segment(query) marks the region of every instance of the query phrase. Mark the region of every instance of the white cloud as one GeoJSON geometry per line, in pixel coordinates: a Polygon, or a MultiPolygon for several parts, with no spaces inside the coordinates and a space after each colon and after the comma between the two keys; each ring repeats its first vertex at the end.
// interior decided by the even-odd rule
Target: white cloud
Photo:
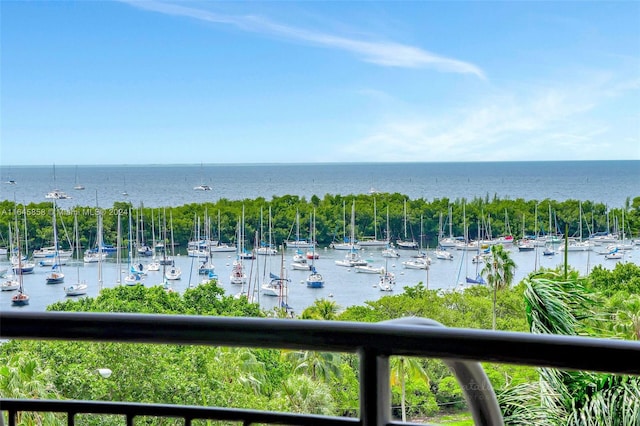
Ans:
{"type": "Polygon", "coordinates": [[[163,2],[122,0],[122,1],[138,8],[176,16],[182,16],[215,23],[232,25],[246,31],[280,36],[293,41],[305,41],[323,47],[343,50],[358,56],[361,60],[383,66],[409,68],[429,68],[444,72],[471,74],[483,79],[485,78],[484,72],[474,64],[434,54],[417,47],[386,41],[367,41],[338,36],[325,33],[312,31],[276,23],[264,18],[255,16],[232,16],[217,14],[206,11],[163,2]]]}
{"type": "Polygon", "coordinates": [[[405,116],[388,119],[373,129],[369,135],[358,141],[344,146],[342,156],[346,158],[357,158],[361,161],[486,161],[530,160],[611,159],[622,158],[625,152],[633,151],[640,141],[618,141],[617,149],[611,144],[612,124],[599,122],[596,112],[601,101],[609,102],[613,92],[624,95],[618,88],[622,86],[633,87],[612,82],[608,84],[596,84],[592,82],[580,86],[542,89],[508,96],[502,95],[484,99],[471,108],[444,112],[437,116],[414,113],[408,120],[405,116]]]}

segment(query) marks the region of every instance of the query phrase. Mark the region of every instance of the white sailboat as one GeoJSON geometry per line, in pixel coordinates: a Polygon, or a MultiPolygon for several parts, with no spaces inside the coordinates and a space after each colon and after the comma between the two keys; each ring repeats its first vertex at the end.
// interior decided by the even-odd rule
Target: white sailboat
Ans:
{"type": "Polygon", "coordinates": [[[360,247],[377,248],[388,246],[388,240],[379,240],[377,232],[377,215],[376,200],[375,196],[373,200],[374,202],[374,213],[373,217],[374,231],[374,235],[373,239],[367,239],[363,238],[358,241],[358,244],[360,247]]]}
{"type": "Polygon", "coordinates": [[[78,168],[76,165],[75,172],[75,186],[72,188],[75,190],[84,190],[85,188],[85,186],[79,183],[78,178],[78,168]]]}
{"type": "Polygon", "coordinates": [[[408,240],[407,225],[407,204],[405,199],[403,204],[404,206],[404,239],[400,239],[396,240],[396,244],[399,249],[408,250],[415,250],[419,249],[418,244],[415,240],[408,240]]]}
{"type": "MultiPolygon", "coordinates": [[[[355,248],[352,248],[345,256],[343,260],[335,260],[335,264],[339,266],[349,267],[362,266],[367,265],[367,261],[363,259],[355,248]]],[[[355,241],[355,199],[352,204],[351,214],[350,237],[350,241],[355,241]]]]}
{"type": "Polygon", "coordinates": [[[289,288],[287,284],[290,280],[286,278],[285,274],[284,261],[284,252],[282,249],[281,258],[281,262],[280,275],[276,275],[270,272],[269,275],[269,282],[262,285],[262,293],[267,296],[276,297],[280,298],[280,305],[286,304],[286,299],[288,295],[288,290],[289,288]]]}
{"type": "MultiPolygon", "coordinates": [[[[18,274],[19,284],[18,293],[12,297],[12,306],[24,306],[29,304],[30,297],[25,293],[24,288],[24,283],[23,279],[22,274],[18,274]]],[[[16,227],[16,239],[18,242],[17,246],[18,254],[18,267],[21,268],[21,264],[22,260],[19,240],[19,229],[20,228],[16,227]]]]}
{"type": "MultiPolygon", "coordinates": [[[[165,273],[165,278],[168,280],[180,280],[182,272],[180,267],[176,266],[174,261],[170,266],[170,267],[165,273]]],[[[173,229],[172,212],[170,212],[170,219],[171,239],[171,243],[172,257],[175,257],[175,249],[173,229]]]]}
{"type": "Polygon", "coordinates": [[[58,284],[64,282],[65,275],[62,271],[60,263],[59,249],[58,244],[57,226],[56,219],[56,204],[54,200],[52,211],[52,221],[53,229],[54,249],[55,250],[54,257],[54,263],[50,272],[46,277],[46,284],[58,284]]]}
{"type": "Polygon", "coordinates": [[[300,238],[300,217],[299,210],[296,210],[296,219],[295,223],[296,229],[296,236],[295,240],[291,240],[287,239],[285,242],[285,246],[288,248],[293,248],[297,249],[302,248],[311,248],[315,246],[315,242],[311,236],[309,241],[300,238]]]}
{"type": "MultiPolygon", "coordinates": [[[[312,256],[312,260],[310,268],[311,272],[306,280],[306,284],[308,288],[323,288],[325,284],[324,278],[322,274],[316,270],[315,263],[315,256],[316,255],[312,256]]],[[[316,231],[315,224],[315,210],[314,208],[312,219],[311,236],[311,240],[315,242],[315,235],[316,231]]],[[[312,249],[315,255],[315,243],[312,249]]]]}
{"type": "Polygon", "coordinates": [[[247,276],[244,267],[243,259],[241,255],[244,249],[244,205],[243,205],[241,218],[238,220],[237,231],[237,241],[236,248],[237,246],[236,258],[233,264],[232,271],[230,277],[230,284],[242,285],[246,284],[247,280],[247,276]]]}
{"type": "Polygon", "coordinates": [[[80,266],[79,255],[80,251],[79,234],[78,227],[77,212],[75,212],[74,217],[74,244],[76,255],[76,269],[77,275],[76,282],[73,284],[64,288],[65,294],[68,296],[74,296],[85,295],[88,290],[88,285],[85,280],[80,281],[80,271],[79,264],[80,266]]]}
{"type": "MultiPolygon", "coordinates": [[[[5,280],[0,285],[0,291],[11,291],[18,290],[20,286],[20,281],[16,274],[12,274],[7,276],[5,280]]],[[[12,254],[14,250],[13,241],[11,227],[11,222],[8,225],[9,250],[12,254]]]]}
{"type": "Polygon", "coordinates": [[[129,223],[128,238],[129,242],[128,247],[128,268],[129,268],[127,276],[124,279],[124,283],[129,286],[135,286],[133,285],[143,284],[144,275],[138,272],[133,265],[133,255],[134,251],[133,236],[132,212],[129,208],[129,223]]]}

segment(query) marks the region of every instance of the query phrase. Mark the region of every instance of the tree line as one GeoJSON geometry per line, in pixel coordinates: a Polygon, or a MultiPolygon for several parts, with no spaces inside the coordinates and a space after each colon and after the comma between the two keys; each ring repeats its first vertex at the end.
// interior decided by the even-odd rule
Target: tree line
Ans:
{"type": "MultiPolygon", "coordinates": [[[[350,236],[351,205],[355,205],[355,235],[359,240],[377,235],[379,239],[406,239],[418,241],[424,248],[436,246],[440,234],[473,238],[506,235],[521,236],[568,231],[569,236],[577,236],[581,228],[585,238],[595,232],[617,231],[629,238],[640,236],[640,196],[626,201],[624,206],[613,207],[589,201],[571,200],[560,201],[488,198],[460,199],[410,199],[401,193],[382,193],[378,194],[312,196],[309,200],[304,197],[290,195],[274,197],[270,200],[263,198],[240,200],[221,199],[216,202],[186,204],[175,207],[151,208],[118,201],[111,208],[98,210],[94,207],[58,207],[56,211],[61,245],[66,248],[71,244],[74,219],[77,216],[81,246],[87,248],[96,246],[98,215],[102,218],[103,241],[116,245],[118,225],[120,221],[122,247],[128,246],[129,218],[131,214],[133,226],[132,237],[150,243],[153,239],[169,241],[171,233],[177,247],[185,249],[189,240],[194,239],[198,229],[202,238],[208,231],[210,238],[237,244],[238,227],[244,211],[244,246],[251,249],[257,239],[267,241],[270,230],[272,243],[278,245],[289,239],[296,239],[296,216],[300,217],[300,237],[310,239],[311,218],[315,215],[315,239],[320,246],[326,246],[350,236]]],[[[0,244],[8,245],[9,226],[18,226],[22,236],[27,235],[29,248],[53,245],[52,202],[32,203],[25,205],[6,200],[0,203],[0,244]]]]}

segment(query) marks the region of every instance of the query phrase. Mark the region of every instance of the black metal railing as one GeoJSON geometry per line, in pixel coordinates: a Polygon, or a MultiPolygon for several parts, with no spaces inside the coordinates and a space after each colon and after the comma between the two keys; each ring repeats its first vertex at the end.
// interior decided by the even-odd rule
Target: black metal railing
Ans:
{"type": "Polygon", "coordinates": [[[48,312],[44,313],[28,313],[0,312],[0,339],[66,340],[249,347],[357,353],[360,359],[360,418],[335,417],[238,409],[172,405],[89,401],[0,399],[0,409],[9,413],[9,425],[15,425],[16,413],[25,411],[67,413],[67,425],[74,425],[76,414],[85,413],[123,415],[130,426],[137,416],[175,417],[183,419],[186,426],[196,419],[240,422],[244,424],[337,425],[400,425],[391,418],[389,356],[417,356],[443,359],[456,376],[465,393],[466,400],[476,424],[503,424],[493,389],[478,362],[489,362],[640,375],[640,343],[620,340],[465,329],[446,328],[434,321],[418,318],[406,318],[378,323],[188,316],[48,312]]]}

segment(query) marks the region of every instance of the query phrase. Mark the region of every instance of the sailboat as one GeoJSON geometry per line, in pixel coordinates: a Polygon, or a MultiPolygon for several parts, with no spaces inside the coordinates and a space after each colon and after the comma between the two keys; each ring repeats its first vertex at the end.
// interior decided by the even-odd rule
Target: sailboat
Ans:
{"type": "MultiPolygon", "coordinates": [[[[362,259],[354,245],[349,252],[345,256],[344,260],[335,260],[335,264],[339,266],[351,267],[360,266],[364,266],[368,264],[367,260],[362,259]]],[[[352,243],[355,239],[355,199],[352,204],[351,216],[350,235],[350,240],[352,243]]]]}
{"type": "Polygon", "coordinates": [[[288,294],[288,286],[287,284],[290,280],[285,277],[284,260],[284,250],[281,250],[281,268],[279,276],[274,274],[270,272],[269,275],[270,281],[262,285],[262,290],[263,294],[267,296],[271,296],[280,298],[281,304],[287,302],[284,302],[284,298],[286,298],[288,294]]]}
{"type": "Polygon", "coordinates": [[[77,211],[74,216],[74,237],[75,241],[76,261],[77,278],[75,283],[69,286],[64,288],[65,294],[68,296],[76,296],[83,295],[87,293],[88,287],[86,281],[80,281],[80,270],[79,266],[80,262],[79,257],[79,253],[80,247],[78,226],[77,211]]]}
{"type": "Polygon", "coordinates": [[[247,276],[244,267],[243,259],[241,255],[244,249],[244,205],[243,205],[241,218],[238,221],[237,229],[237,233],[236,258],[233,263],[232,271],[230,275],[230,284],[243,285],[247,282],[247,276]]]}
{"type": "MultiPolygon", "coordinates": [[[[272,241],[272,216],[271,207],[269,207],[268,229],[268,243],[261,242],[260,247],[254,248],[254,252],[258,255],[276,255],[279,251],[273,246],[272,241]]],[[[261,214],[261,225],[262,223],[262,212],[261,214]]],[[[261,231],[261,236],[264,235],[261,231]]],[[[261,229],[262,231],[262,224],[261,229]]]]}
{"type": "Polygon", "coordinates": [[[210,252],[235,252],[238,248],[234,245],[229,243],[222,242],[221,237],[221,212],[219,208],[218,210],[217,233],[217,240],[214,245],[212,241],[209,246],[210,252]]]}
{"type": "MultiPolygon", "coordinates": [[[[20,285],[20,279],[14,274],[9,275],[11,276],[7,276],[5,281],[0,284],[0,291],[13,291],[19,289],[20,285]]],[[[13,241],[11,229],[11,223],[9,223],[9,249],[12,254],[13,252],[13,241]]]]}
{"type": "Polygon", "coordinates": [[[389,212],[389,206],[387,206],[386,225],[386,247],[382,251],[382,257],[389,258],[396,258],[400,257],[400,253],[394,247],[390,240],[389,212]]]}
{"type": "Polygon", "coordinates": [[[330,247],[336,250],[347,250],[351,251],[361,249],[355,239],[353,231],[350,238],[347,237],[346,226],[346,202],[343,201],[343,243],[334,243],[336,242],[331,243],[330,247]]]}
{"type": "Polygon", "coordinates": [[[152,230],[152,251],[153,249],[152,261],[148,263],[147,267],[147,271],[159,271],[160,267],[160,261],[159,263],[156,257],[156,253],[157,245],[155,237],[155,225],[153,211],[152,212],[151,216],[152,220],[151,222],[152,230]]]}
{"type": "MultiPolygon", "coordinates": [[[[311,272],[306,280],[306,284],[308,288],[320,288],[324,287],[325,282],[322,274],[317,271],[315,267],[315,256],[312,256],[312,260],[310,268],[311,272]]],[[[315,210],[314,208],[312,223],[312,235],[311,237],[312,241],[315,241],[315,210]]],[[[311,250],[315,253],[315,244],[311,250]]]]}
{"type": "Polygon", "coordinates": [[[86,187],[79,183],[78,178],[78,174],[77,172],[78,168],[76,165],[75,172],[75,185],[73,189],[76,190],[84,190],[85,188],[86,187]]]}
{"type": "Polygon", "coordinates": [[[55,253],[54,254],[54,263],[51,271],[46,277],[46,284],[58,284],[64,282],[64,278],[65,276],[61,269],[59,252],[58,241],[57,229],[56,216],[56,204],[54,200],[53,204],[52,215],[53,232],[54,246],[55,253]]]}
{"type": "MultiPolygon", "coordinates": [[[[29,304],[30,297],[24,292],[24,283],[22,274],[19,274],[19,284],[18,293],[12,297],[12,306],[23,306],[29,304]]],[[[16,226],[16,239],[18,243],[17,245],[18,253],[18,266],[21,270],[22,263],[19,239],[19,230],[16,226]]]]}
{"type": "MultiPolygon", "coordinates": [[[[181,275],[182,273],[181,268],[176,266],[174,261],[171,266],[165,273],[165,278],[168,280],[177,280],[181,279],[181,275]]],[[[170,217],[171,239],[171,243],[172,257],[175,257],[175,249],[173,229],[172,214],[170,211],[170,217]]]]}
{"type": "Polygon", "coordinates": [[[296,236],[295,240],[289,240],[289,239],[285,241],[285,246],[288,248],[310,248],[315,246],[315,243],[312,238],[308,241],[304,239],[300,239],[300,217],[299,210],[296,210],[296,220],[295,224],[296,228],[296,236]]]}
{"type": "Polygon", "coordinates": [[[213,189],[208,185],[204,184],[202,176],[203,166],[202,162],[201,164],[200,171],[200,181],[201,183],[193,188],[194,190],[203,191],[209,191],[213,189]]]}
{"type": "Polygon", "coordinates": [[[141,284],[143,284],[144,275],[136,270],[132,263],[133,261],[133,254],[134,250],[133,246],[132,229],[132,212],[130,208],[129,213],[129,225],[128,238],[129,242],[128,255],[128,259],[129,273],[124,279],[125,284],[131,286],[141,284]]]}
{"type": "MultiPolygon", "coordinates": [[[[59,189],[53,189],[53,190],[46,194],[44,198],[51,199],[70,199],[71,197],[61,190],[59,189]]],[[[53,166],[53,175],[54,187],[56,183],[55,167],[55,163],[53,166]]]]}
{"type": "Polygon", "coordinates": [[[404,203],[404,239],[397,239],[396,243],[399,249],[410,250],[417,250],[419,247],[416,241],[412,239],[411,241],[407,240],[408,236],[407,231],[407,204],[405,198],[404,203]]]}
{"type": "Polygon", "coordinates": [[[387,266],[387,262],[385,262],[385,266],[380,273],[380,277],[378,285],[379,290],[388,292],[393,291],[396,284],[396,279],[395,274],[389,271],[387,266]]]}
{"type": "Polygon", "coordinates": [[[140,229],[140,240],[136,244],[137,251],[138,255],[148,257],[152,256],[154,253],[151,247],[145,242],[144,227],[144,222],[143,209],[141,204],[140,211],[139,219],[140,229]]]}
{"type": "Polygon", "coordinates": [[[379,240],[377,234],[377,217],[376,219],[377,214],[376,201],[375,196],[373,200],[374,202],[374,213],[373,217],[374,229],[374,239],[363,239],[358,241],[359,247],[384,247],[388,245],[388,241],[384,240],[379,240]]]}
{"type": "MultiPolygon", "coordinates": [[[[30,274],[34,273],[35,262],[28,260],[27,256],[23,259],[21,253],[17,256],[12,253],[11,261],[13,273],[19,275],[30,274]]],[[[27,225],[26,208],[23,208],[23,214],[25,234],[24,242],[25,246],[25,253],[28,254],[28,246],[27,225]]],[[[16,239],[18,252],[20,250],[20,240],[18,234],[18,227],[17,214],[15,218],[16,239]]]]}

